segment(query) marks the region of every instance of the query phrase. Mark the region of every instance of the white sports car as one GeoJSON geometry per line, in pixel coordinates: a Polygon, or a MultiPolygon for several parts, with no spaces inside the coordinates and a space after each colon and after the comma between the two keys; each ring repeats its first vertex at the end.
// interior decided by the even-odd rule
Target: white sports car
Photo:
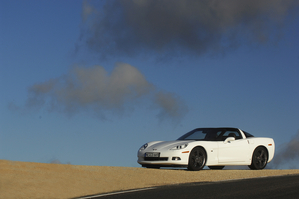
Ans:
{"type": "Polygon", "coordinates": [[[275,150],[275,144],[272,138],[255,137],[248,133],[237,128],[197,128],[187,133],[179,138],[175,141],[159,141],[149,142],[143,145],[138,151],[138,163],[147,168],[174,167],[186,167],[190,170],[194,171],[203,169],[204,166],[208,166],[211,169],[221,169],[228,165],[248,165],[250,169],[262,169],[273,159],[275,150]]]}

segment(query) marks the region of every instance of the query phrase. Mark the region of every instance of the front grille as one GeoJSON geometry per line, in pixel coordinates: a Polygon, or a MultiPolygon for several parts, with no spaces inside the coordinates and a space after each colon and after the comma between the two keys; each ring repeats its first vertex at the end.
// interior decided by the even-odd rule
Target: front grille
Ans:
{"type": "Polygon", "coordinates": [[[144,160],[147,161],[168,161],[168,157],[144,157],[144,160]]]}

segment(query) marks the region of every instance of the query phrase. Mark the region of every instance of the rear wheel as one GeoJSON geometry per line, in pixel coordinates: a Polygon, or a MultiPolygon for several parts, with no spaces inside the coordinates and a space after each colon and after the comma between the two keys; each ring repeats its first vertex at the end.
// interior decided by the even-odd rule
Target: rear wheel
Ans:
{"type": "Polygon", "coordinates": [[[211,169],[216,170],[220,170],[224,168],[226,166],[207,166],[211,169]]]}
{"type": "Polygon", "coordinates": [[[195,171],[201,170],[205,166],[206,160],[207,159],[206,154],[203,148],[199,147],[195,147],[191,152],[189,158],[188,166],[188,170],[195,171]]]}
{"type": "Polygon", "coordinates": [[[255,170],[260,170],[265,168],[267,164],[268,158],[268,154],[267,150],[263,147],[257,147],[254,152],[252,158],[252,162],[250,166],[249,164],[249,168],[255,170]]]}

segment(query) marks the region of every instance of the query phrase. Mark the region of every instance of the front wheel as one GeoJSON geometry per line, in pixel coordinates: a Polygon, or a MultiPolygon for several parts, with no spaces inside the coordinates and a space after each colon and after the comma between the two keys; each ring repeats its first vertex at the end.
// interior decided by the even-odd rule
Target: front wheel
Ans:
{"type": "Polygon", "coordinates": [[[267,150],[263,147],[257,147],[254,152],[252,158],[252,162],[250,166],[249,164],[249,168],[255,170],[260,170],[265,168],[267,164],[268,159],[268,155],[267,150]]]}
{"type": "Polygon", "coordinates": [[[207,159],[206,154],[203,148],[199,147],[195,147],[191,152],[189,158],[188,166],[188,170],[195,171],[201,170],[205,166],[206,160],[207,159]]]}

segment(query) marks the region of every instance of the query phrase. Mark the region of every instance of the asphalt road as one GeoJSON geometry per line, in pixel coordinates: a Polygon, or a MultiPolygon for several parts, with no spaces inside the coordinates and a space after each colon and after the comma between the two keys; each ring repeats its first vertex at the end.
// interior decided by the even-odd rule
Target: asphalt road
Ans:
{"type": "Polygon", "coordinates": [[[84,199],[128,199],[136,198],[149,199],[161,199],[159,198],[168,199],[197,198],[206,199],[206,198],[213,199],[232,199],[236,198],[240,199],[245,199],[270,198],[268,199],[279,198],[287,199],[299,198],[299,175],[287,175],[289,176],[272,177],[238,180],[234,180],[218,182],[202,183],[193,183],[174,185],[168,186],[156,187],[153,189],[123,193],[121,193],[110,195],[100,195],[96,196],[84,197],[84,199]]]}

